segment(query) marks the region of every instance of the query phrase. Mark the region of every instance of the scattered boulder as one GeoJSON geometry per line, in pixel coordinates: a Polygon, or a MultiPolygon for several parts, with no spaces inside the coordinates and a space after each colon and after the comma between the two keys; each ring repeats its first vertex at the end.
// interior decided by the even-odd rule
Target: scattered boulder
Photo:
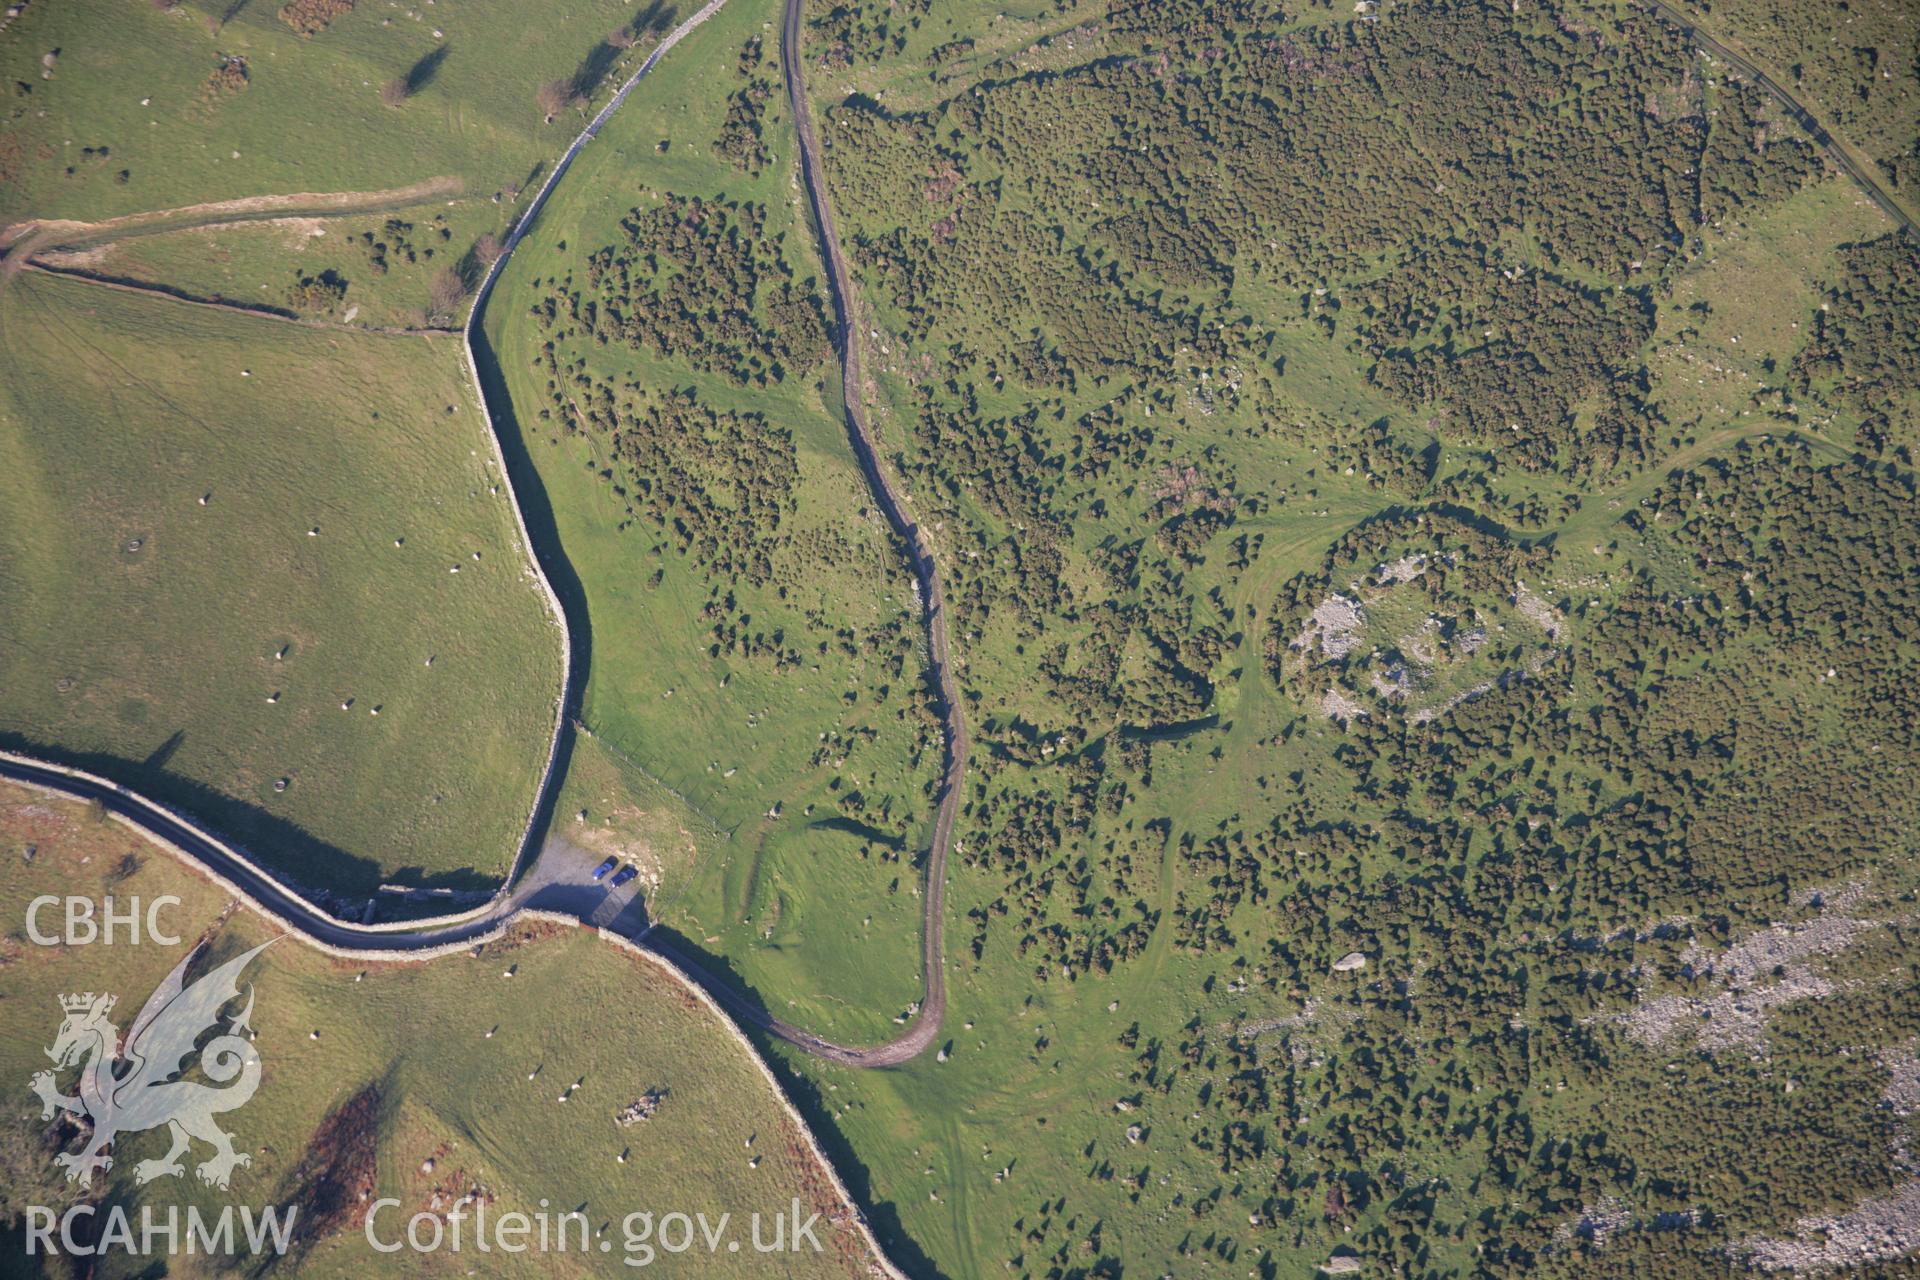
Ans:
{"type": "Polygon", "coordinates": [[[622,1127],[629,1127],[637,1123],[650,1120],[655,1116],[667,1093],[666,1089],[662,1088],[649,1091],[622,1108],[615,1116],[616,1123],[622,1127]]]}

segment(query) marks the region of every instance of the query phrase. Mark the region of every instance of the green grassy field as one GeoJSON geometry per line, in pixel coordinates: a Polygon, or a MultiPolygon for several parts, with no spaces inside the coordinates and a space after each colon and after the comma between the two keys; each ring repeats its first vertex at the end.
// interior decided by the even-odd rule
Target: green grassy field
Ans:
{"type": "Polygon", "coordinates": [[[115,217],[175,209],[172,224],[194,230],[134,236],[57,258],[70,268],[186,294],[369,327],[457,324],[466,300],[437,277],[451,270],[469,291],[485,269],[483,247],[506,230],[593,105],[609,96],[675,16],[676,5],[590,1],[544,8],[535,21],[523,6],[495,0],[350,5],[318,33],[303,37],[268,3],[138,8],[102,3],[29,6],[10,26],[0,62],[17,89],[0,115],[0,227],[29,217],[67,223],[60,234],[88,242],[87,226],[115,217]],[[397,191],[431,181],[445,188],[423,204],[420,197],[372,201],[375,212],[348,219],[306,216],[196,228],[207,203],[283,195],[397,191]],[[535,90],[562,83],[575,99],[547,119],[535,90]],[[232,58],[246,73],[217,89],[207,77],[232,58]],[[396,77],[411,87],[398,107],[382,99],[396,77]]]}
{"type": "Polygon", "coordinates": [[[679,195],[765,206],[763,237],[824,309],[820,272],[792,183],[793,150],[777,96],[762,121],[764,144],[776,159],[755,177],[731,167],[714,150],[727,98],[745,85],[743,45],[763,39],[755,75],[771,75],[773,3],[737,0],[680,45],[581,157],[502,277],[485,322],[533,465],[584,598],[590,649],[582,714],[600,756],[644,795],[604,802],[562,800],[562,815],[624,807],[677,813],[700,851],[684,870],[668,870],[655,915],[693,942],[722,956],[785,1017],[845,1041],[878,1042],[897,1029],[893,1020],[918,993],[918,867],[930,805],[924,791],[938,767],[938,736],[920,701],[920,627],[910,579],[847,445],[824,343],[780,382],[741,385],[672,356],[529,324],[528,313],[598,247],[615,242],[627,211],[679,195]],[[594,393],[546,391],[532,365],[545,341],[581,370],[644,400],[678,392],[717,412],[750,415],[746,432],[790,432],[796,468],[764,582],[706,563],[674,546],[670,530],[633,515],[632,480],[603,430],[575,431],[569,423],[594,393]],[[788,656],[715,642],[721,626],[766,639],[788,656]]]}
{"type": "MultiPolygon", "coordinates": [[[[467,197],[491,207],[494,195],[524,187],[534,169],[557,154],[578,124],[571,108],[549,126],[534,98],[542,81],[575,79],[603,97],[641,54],[608,49],[604,37],[646,15],[658,19],[668,6],[572,0],[533,12],[511,0],[421,0],[416,4],[362,2],[315,36],[304,37],[278,17],[278,4],[197,1],[171,9],[91,0],[77,4],[30,3],[8,30],[0,61],[6,83],[27,86],[9,96],[0,123],[0,222],[29,216],[83,219],[272,193],[377,190],[449,174],[463,181],[467,197]],[[222,91],[208,79],[228,56],[245,59],[246,85],[222,91]],[[383,105],[379,89],[390,79],[411,76],[418,86],[400,108],[383,105]]],[[[502,195],[499,229],[504,229],[511,196],[502,195]]]]}
{"type": "Polygon", "coordinates": [[[0,580],[10,603],[0,620],[0,736],[11,745],[92,766],[200,817],[304,885],[366,896],[384,879],[489,888],[511,864],[546,756],[560,676],[559,639],[533,582],[479,412],[462,371],[457,341],[332,334],[28,273],[8,286],[4,318],[0,580]]]}
{"type": "MultiPolygon", "coordinates": [[[[403,1257],[405,1274],[626,1275],[624,1221],[629,1212],[731,1214],[739,1252],[658,1254],[652,1271],[672,1275],[762,1274],[773,1261],[793,1276],[866,1274],[860,1236],[840,1224],[829,1184],[758,1070],[713,1015],[648,963],[618,952],[589,933],[545,927],[420,966],[337,961],[283,940],[249,968],[263,1081],[252,1101],[222,1119],[251,1160],[223,1194],[186,1177],[133,1186],[133,1164],[164,1151],[164,1132],[143,1133],[118,1142],[102,1204],[194,1205],[213,1215],[226,1203],[297,1205],[305,1225],[294,1252],[265,1274],[358,1277],[394,1259],[373,1253],[362,1231],[360,1194],[400,1199],[376,1221],[383,1239],[398,1238],[408,1216],[480,1189],[493,1215],[511,1211],[587,1214],[595,1250],[486,1257],[467,1252],[403,1257]],[[750,1251],[748,1215],[786,1210],[795,1197],[820,1214],[821,1254],[805,1250],[772,1260],[750,1251]],[[653,1119],[621,1128],[615,1114],[648,1092],[662,1096],[653,1119]]],[[[0,896],[10,921],[1,1072],[24,1082],[59,1026],[58,994],[83,990],[117,992],[116,1019],[123,1028],[184,951],[159,945],[39,948],[26,940],[23,908],[38,893],[181,897],[163,919],[189,941],[206,933],[222,959],[268,939],[267,927],[123,827],[75,804],[0,785],[0,896]]],[[[4,1120],[2,1205],[10,1216],[27,1204],[65,1206],[76,1191],[59,1178],[36,1111],[11,1105],[4,1120]]],[[[167,1260],[167,1275],[225,1274],[228,1263],[180,1257],[167,1260]]],[[[8,1237],[3,1274],[39,1274],[20,1256],[20,1237],[8,1237]]],[[[151,1274],[123,1257],[104,1261],[99,1276],[151,1274]]]]}

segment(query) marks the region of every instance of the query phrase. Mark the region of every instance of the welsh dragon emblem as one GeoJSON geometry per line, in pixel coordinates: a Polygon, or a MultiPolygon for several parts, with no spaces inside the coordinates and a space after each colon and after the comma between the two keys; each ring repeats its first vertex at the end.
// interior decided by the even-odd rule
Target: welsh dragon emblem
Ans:
{"type": "Polygon", "coordinates": [[[95,1172],[113,1167],[108,1150],[120,1136],[167,1125],[172,1143],[164,1157],[140,1161],[135,1168],[136,1183],[185,1173],[181,1161],[195,1138],[215,1148],[212,1157],[196,1166],[201,1181],[225,1190],[235,1167],[251,1163],[249,1155],[235,1151],[231,1137],[215,1123],[215,1116],[242,1106],[253,1096],[261,1080],[261,1059],[249,1040],[253,995],[249,984],[245,1007],[199,1050],[199,1068],[212,1085],[177,1078],[204,1033],[220,1026],[224,1006],[239,997],[238,975],[271,941],[241,954],[188,985],[185,971],[206,945],[192,950],[149,997],[123,1041],[109,1017],[117,998],[91,992],[60,997],[65,1017],[53,1046],[46,1051],[56,1070],[35,1073],[30,1086],[43,1102],[42,1120],[51,1120],[58,1109],[90,1120],[94,1128],[83,1150],[56,1156],[69,1181],[87,1185],[95,1172]],[[58,1093],[55,1073],[82,1062],[76,1096],[58,1093]]]}

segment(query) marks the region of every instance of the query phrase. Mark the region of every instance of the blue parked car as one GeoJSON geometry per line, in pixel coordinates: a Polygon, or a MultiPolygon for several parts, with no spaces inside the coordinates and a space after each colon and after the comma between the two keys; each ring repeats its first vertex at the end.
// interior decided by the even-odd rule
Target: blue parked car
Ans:
{"type": "Polygon", "coordinates": [[[636,867],[629,865],[620,870],[614,877],[611,883],[613,888],[618,888],[637,878],[638,872],[636,867]]]}
{"type": "Polygon", "coordinates": [[[614,857],[609,857],[598,866],[592,874],[592,879],[597,882],[606,877],[618,864],[618,859],[614,857]]]}

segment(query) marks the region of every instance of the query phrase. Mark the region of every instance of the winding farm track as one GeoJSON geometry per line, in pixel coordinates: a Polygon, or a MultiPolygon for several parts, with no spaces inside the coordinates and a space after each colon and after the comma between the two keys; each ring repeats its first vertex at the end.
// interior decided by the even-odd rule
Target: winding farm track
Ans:
{"type": "Polygon", "coordinates": [[[131,237],[213,226],[307,216],[331,217],[408,208],[433,199],[458,195],[462,185],[456,177],[439,177],[401,188],[368,192],[302,193],[250,197],[126,215],[92,223],[58,219],[29,219],[0,228],[0,285],[30,262],[36,254],[56,248],[75,249],[131,237]]]}
{"type": "MultiPolygon", "coordinates": [[[[931,546],[882,457],[866,416],[852,280],[839,244],[804,77],[802,0],[785,0],[781,37],[781,57],[793,122],[800,147],[801,167],[838,318],[838,352],[842,367],[842,392],[850,440],[872,490],[906,548],[919,589],[928,636],[928,662],[944,732],[945,754],[924,873],[922,952],[925,992],[913,1023],[903,1035],[884,1045],[862,1049],[836,1045],[756,1010],[740,1010],[764,1030],[816,1056],[854,1067],[882,1067],[906,1062],[927,1049],[939,1035],[946,1004],[943,937],[945,869],[963,793],[968,751],[966,727],[951,669],[943,588],[931,546]]],[[[691,958],[673,957],[691,969],[691,958]]]]}
{"type": "MultiPolygon", "coordinates": [[[[544,568],[501,445],[501,413],[489,401],[473,341],[495,282],[577,156],[669,49],[723,6],[726,0],[712,0],[668,34],[568,146],[513,227],[477,289],[461,337],[472,390],[487,413],[498,464],[542,594],[563,640],[564,666],[551,747],[512,869],[490,902],[463,914],[384,924],[355,924],[324,913],[244,851],[192,820],[106,778],[25,756],[0,751],[0,776],[93,803],[156,839],[307,943],[337,953],[403,955],[422,959],[496,936],[524,911],[588,922],[592,912],[568,886],[530,872],[557,783],[571,704],[580,680],[567,613],[544,568]]],[[[803,0],[786,0],[782,29],[782,56],[806,182],[839,320],[839,346],[850,441],[879,504],[907,547],[925,611],[929,663],[945,735],[944,767],[925,866],[923,933],[924,995],[911,1026],[897,1039],[872,1047],[843,1046],[781,1020],[674,940],[647,928],[633,939],[742,1021],[819,1058],[862,1069],[899,1065],[923,1053],[938,1036],[945,1012],[943,924],[945,865],[956,822],[967,758],[966,731],[950,669],[942,587],[930,546],[881,458],[864,413],[850,276],[838,245],[806,93],[801,52],[803,0]]],[[[111,224],[25,224],[14,229],[16,266],[48,242],[105,238],[111,224]]],[[[304,207],[325,197],[300,196],[239,201],[197,209],[207,222],[281,215],[296,201],[304,207]]],[[[122,234],[183,224],[184,209],[116,221],[122,234]]],[[[410,190],[354,198],[368,202],[418,194],[410,190]]]]}

